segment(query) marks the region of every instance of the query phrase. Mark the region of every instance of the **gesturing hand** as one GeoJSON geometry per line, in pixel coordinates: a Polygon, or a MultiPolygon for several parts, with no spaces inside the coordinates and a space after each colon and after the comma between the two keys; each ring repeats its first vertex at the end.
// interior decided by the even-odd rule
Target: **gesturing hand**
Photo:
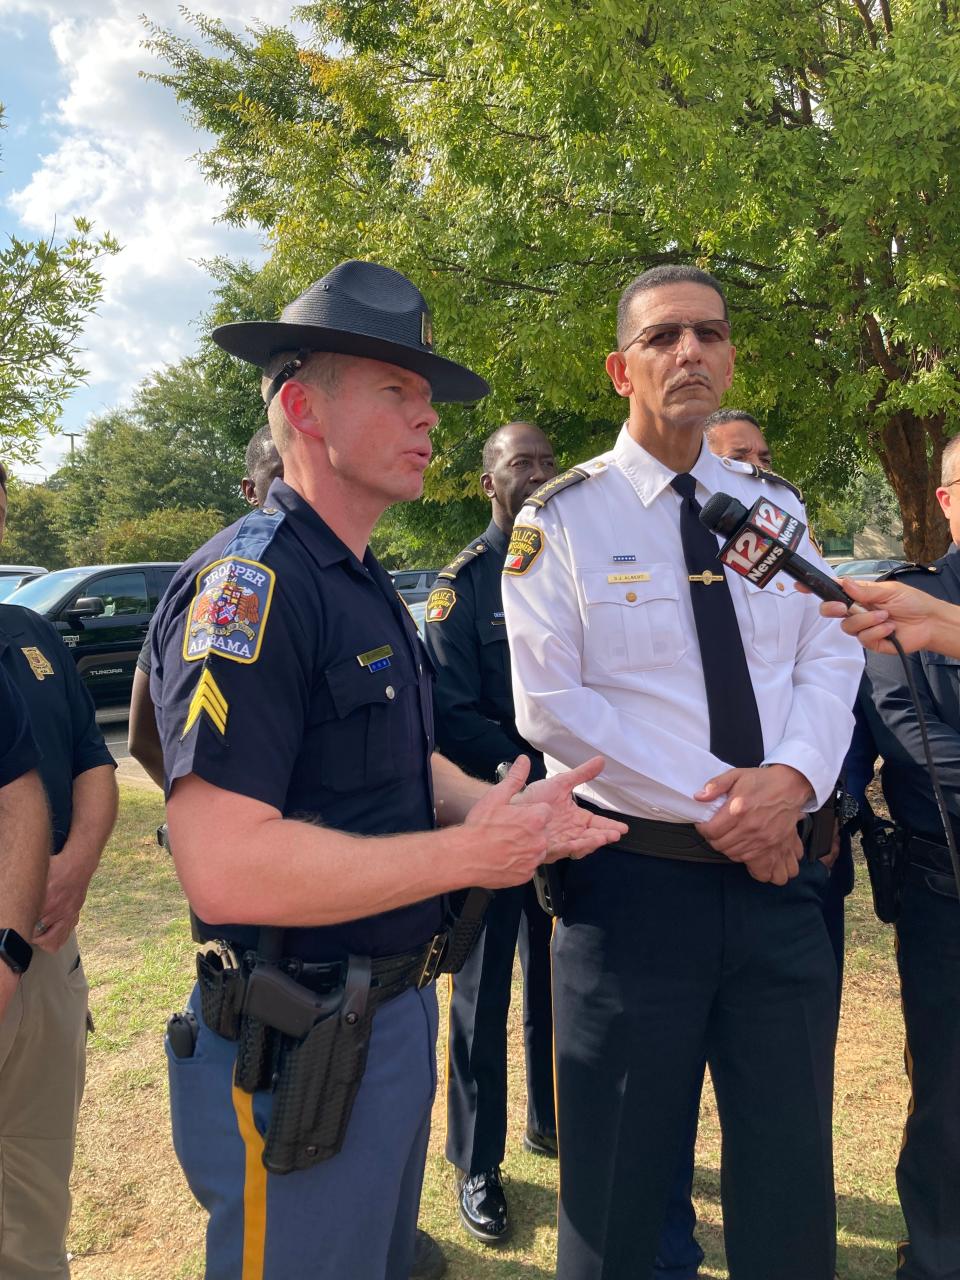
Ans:
{"type": "MultiPolygon", "coordinates": [[[[605,761],[602,756],[595,756],[580,766],[531,785],[513,800],[515,805],[542,804],[549,806],[549,817],[546,829],[548,851],[545,861],[551,862],[565,857],[580,858],[607,844],[617,841],[628,829],[625,824],[594,813],[577,805],[571,794],[575,787],[596,777],[604,769],[605,761]]],[[[527,757],[520,757],[514,767],[527,757]]]]}

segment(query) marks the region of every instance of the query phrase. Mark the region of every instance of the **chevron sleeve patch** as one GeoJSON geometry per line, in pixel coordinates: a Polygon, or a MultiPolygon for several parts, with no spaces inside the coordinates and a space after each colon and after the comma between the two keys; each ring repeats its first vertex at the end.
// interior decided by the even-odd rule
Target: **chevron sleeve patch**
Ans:
{"type": "Polygon", "coordinates": [[[206,714],[210,722],[221,736],[225,735],[228,712],[228,703],[209,668],[204,667],[190,703],[184,728],[180,738],[182,742],[202,714],[206,714]]]}

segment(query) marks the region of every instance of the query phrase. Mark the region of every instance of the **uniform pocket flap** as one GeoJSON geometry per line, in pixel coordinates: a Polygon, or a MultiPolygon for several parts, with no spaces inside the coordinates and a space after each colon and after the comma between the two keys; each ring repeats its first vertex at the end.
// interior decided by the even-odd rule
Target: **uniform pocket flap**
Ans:
{"type": "Polygon", "coordinates": [[[390,664],[374,671],[370,666],[363,666],[354,658],[334,665],[325,670],[324,675],[337,717],[344,718],[360,707],[375,705],[386,705],[394,701],[401,689],[412,683],[412,677],[406,675],[395,659],[391,659],[390,664]]]}
{"type": "Polygon", "coordinates": [[[679,600],[679,585],[677,572],[671,564],[664,563],[626,569],[585,570],[580,573],[584,599],[588,605],[605,604],[615,604],[632,607],[657,600],[679,600]]]}

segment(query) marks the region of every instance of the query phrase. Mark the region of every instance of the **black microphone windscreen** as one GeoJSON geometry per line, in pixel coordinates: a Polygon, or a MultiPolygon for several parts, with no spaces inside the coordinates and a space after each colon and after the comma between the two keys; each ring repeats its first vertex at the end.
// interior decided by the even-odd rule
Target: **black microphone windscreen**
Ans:
{"type": "Polygon", "coordinates": [[[748,515],[746,507],[736,499],[719,491],[711,497],[703,507],[700,514],[700,520],[710,531],[730,538],[746,520],[748,515]]]}

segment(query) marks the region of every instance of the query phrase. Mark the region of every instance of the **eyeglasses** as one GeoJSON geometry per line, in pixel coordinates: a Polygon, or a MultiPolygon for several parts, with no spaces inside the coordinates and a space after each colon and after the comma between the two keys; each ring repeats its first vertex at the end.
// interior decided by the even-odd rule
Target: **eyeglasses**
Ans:
{"type": "Polygon", "coordinates": [[[665,351],[673,350],[681,342],[684,330],[690,329],[701,344],[708,345],[729,341],[731,327],[728,321],[719,319],[700,321],[691,323],[683,322],[662,323],[644,327],[622,349],[622,353],[641,340],[646,346],[665,351]]]}
{"type": "Polygon", "coordinates": [[[948,488],[955,484],[960,483],[960,477],[949,482],[944,483],[939,487],[948,488]]]}

